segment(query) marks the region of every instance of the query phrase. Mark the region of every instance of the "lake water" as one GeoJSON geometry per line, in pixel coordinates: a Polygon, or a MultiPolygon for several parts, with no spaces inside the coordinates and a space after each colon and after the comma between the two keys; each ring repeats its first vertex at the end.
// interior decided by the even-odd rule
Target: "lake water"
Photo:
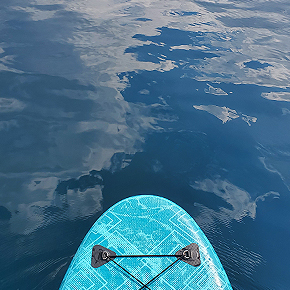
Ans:
{"type": "Polygon", "coordinates": [[[141,194],[154,194],[168,198],[184,208],[194,218],[210,240],[219,256],[234,289],[289,289],[290,285],[290,133],[290,0],[201,0],[197,1],[141,0],[1,0],[0,7],[0,270],[0,289],[58,289],[71,260],[83,238],[96,219],[109,207],[125,197],[141,194]]]}

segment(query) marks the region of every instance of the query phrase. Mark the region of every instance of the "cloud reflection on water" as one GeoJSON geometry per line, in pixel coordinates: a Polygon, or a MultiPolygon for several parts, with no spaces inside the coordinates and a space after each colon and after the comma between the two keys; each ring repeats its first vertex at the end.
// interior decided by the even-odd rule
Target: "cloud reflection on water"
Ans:
{"type": "Polygon", "coordinates": [[[271,195],[275,197],[279,197],[279,193],[272,191],[259,196],[254,200],[253,200],[248,192],[238,187],[226,180],[222,180],[218,179],[214,180],[206,179],[201,181],[197,181],[191,186],[195,189],[213,193],[223,199],[232,206],[232,209],[225,208],[221,207],[219,212],[212,211],[211,213],[227,224],[233,220],[241,221],[245,216],[249,216],[253,219],[256,217],[257,201],[262,200],[271,195]]]}
{"type": "Polygon", "coordinates": [[[0,114],[3,113],[9,113],[22,111],[25,107],[25,104],[22,102],[16,99],[10,98],[0,98],[0,114]]]}
{"type": "Polygon", "coordinates": [[[288,92],[271,92],[269,93],[262,93],[261,96],[266,99],[277,101],[281,101],[290,102],[290,93],[288,92]]]}
{"type": "Polygon", "coordinates": [[[224,124],[229,121],[239,118],[241,116],[243,121],[244,121],[250,126],[251,126],[251,122],[256,124],[257,118],[255,117],[251,117],[244,114],[238,114],[235,110],[225,107],[221,107],[213,105],[207,105],[209,106],[201,105],[197,106],[197,105],[192,106],[197,110],[206,111],[221,120],[224,124]]]}
{"type": "MultiPolygon", "coordinates": [[[[151,117],[151,109],[157,105],[147,106],[126,101],[120,92],[130,86],[131,79],[126,76],[120,78],[121,73],[148,71],[168,72],[177,69],[179,75],[201,81],[217,81],[246,84],[250,83],[281,87],[288,86],[289,66],[285,59],[287,52],[284,44],[289,38],[286,29],[288,18],[249,3],[239,4],[229,1],[217,4],[206,1],[193,2],[185,1],[133,1],[117,3],[113,1],[49,1],[35,0],[29,5],[13,4],[5,10],[10,19],[19,20],[9,22],[4,29],[6,33],[12,35],[13,44],[8,39],[1,45],[2,61],[5,70],[20,70],[39,75],[34,77],[40,79],[39,85],[46,89],[32,92],[33,88],[29,88],[29,83],[35,86],[37,82],[29,81],[29,76],[22,75],[22,92],[26,92],[25,98],[19,94],[14,104],[18,104],[18,112],[25,107],[27,112],[24,118],[16,120],[8,119],[2,122],[1,128],[22,130],[31,126],[32,122],[40,120],[45,124],[36,128],[43,139],[27,134],[15,141],[13,152],[15,157],[3,164],[7,170],[22,172],[47,170],[46,174],[62,179],[94,169],[110,168],[111,160],[115,153],[133,154],[142,150],[142,144],[147,133],[153,131],[168,130],[164,121],[178,121],[177,117],[151,117]],[[50,92],[46,97],[54,95],[65,104],[57,101],[51,109],[47,104],[36,101],[38,94],[44,94],[50,92]],[[25,33],[28,37],[13,37],[16,28],[25,33]],[[30,161],[21,153],[25,147],[31,158],[40,161],[30,161]],[[61,79],[50,80],[44,74],[61,76],[61,79]],[[78,86],[72,79],[77,79],[79,84],[89,84],[85,87],[78,86]],[[251,61],[261,64],[256,69],[251,61]],[[255,16],[263,24],[256,25],[255,16]],[[60,82],[59,87],[50,85],[55,82],[60,82]],[[68,103],[74,104],[69,108],[66,107],[68,103]],[[157,123],[163,121],[163,128],[157,123]],[[145,52],[141,58],[141,48],[145,52]],[[22,29],[21,22],[26,24],[22,29]],[[33,151],[29,149],[33,145],[33,151]]],[[[198,110],[206,110],[224,122],[241,117],[249,125],[257,121],[257,117],[251,117],[228,107],[213,104],[194,106],[198,110]]],[[[228,96],[225,91],[209,84],[204,92],[220,96],[228,96]]],[[[278,100],[287,98],[287,93],[264,93],[262,96],[278,100]]],[[[14,85],[19,86],[20,75],[14,85]]],[[[3,110],[13,110],[6,105],[3,110]]]]}

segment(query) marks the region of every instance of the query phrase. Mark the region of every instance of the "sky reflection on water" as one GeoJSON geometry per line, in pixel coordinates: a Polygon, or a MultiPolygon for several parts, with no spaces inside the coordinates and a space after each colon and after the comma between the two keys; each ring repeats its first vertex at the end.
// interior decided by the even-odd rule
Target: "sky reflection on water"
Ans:
{"type": "Polygon", "coordinates": [[[183,206],[197,221],[215,247],[235,289],[285,289],[290,283],[287,273],[290,255],[287,245],[290,235],[289,228],[290,149],[289,124],[290,119],[289,5],[287,1],[157,1],[67,1],[41,0],[21,1],[13,0],[0,3],[0,119],[0,210],[1,246],[6,252],[1,258],[3,267],[0,283],[7,289],[52,289],[58,287],[70,260],[86,232],[101,213],[120,199],[131,195],[148,193],[165,196],[183,206]],[[49,237],[44,245],[42,236],[49,237]],[[274,255],[278,263],[272,263],[274,255]],[[16,277],[11,273],[16,268],[16,277]]]}

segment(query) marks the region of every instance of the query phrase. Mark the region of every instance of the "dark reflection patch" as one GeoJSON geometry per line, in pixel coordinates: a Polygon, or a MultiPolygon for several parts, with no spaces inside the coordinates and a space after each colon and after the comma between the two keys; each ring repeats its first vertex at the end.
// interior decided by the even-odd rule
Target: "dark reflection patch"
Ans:
{"type": "Polygon", "coordinates": [[[0,206],[0,221],[10,220],[12,216],[11,212],[5,207],[4,206],[0,206]]]}
{"type": "Polygon", "coordinates": [[[267,63],[262,63],[258,61],[252,61],[254,60],[247,62],[246,62],[243,64],[247,67],[253,69],[263,69],[270,66],[273,66],[267,63]]]}
{"type": "Polygon", "coordinates": [[[95,170],[92,170],[88,175],[84,175],[80,177],[77,179],[73,178],[68,180],[62,181],[59,183],[56,189],[56,192],[60,194],[66,194],[68,189],[79,189],[80,191],[84,191],[88,189],[89,188],[93,188],[97,185],[102,185],[102,178],[99,173],[95,170]]]}

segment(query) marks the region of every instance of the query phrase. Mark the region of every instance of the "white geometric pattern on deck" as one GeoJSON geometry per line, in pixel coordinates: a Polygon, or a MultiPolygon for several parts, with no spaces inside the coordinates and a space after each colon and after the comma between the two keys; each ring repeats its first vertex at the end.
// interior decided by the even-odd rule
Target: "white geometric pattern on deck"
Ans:
{"type": "MultiPolygon", "coordinates": [[[[91,267],[91,252],[94,245],[99,244],[121,255],[140,254],[174,254],[180,249],[191,243],[198,243],[201,257],[201,265],[197,268],[181,261],[176,263],[148,286],[153,290],[173,289],[220,290],[232,290],[231,286],[224,270],[214,250],[204,234],[192,218],[181,208],[167,199],[155,196],[143,195],[129,198],[121,201],[113,206],[102,215],[92,227],[82,242],[62,282],[60,290],[69,289],[93,289],[110,290],[139,289],[142,285],[127,274],[111,261],[97,269],[91,267]]],[[[116,261],[145,284],[173,262],[177,258],[164,257],[160,258],[116,258],[116,261]]]]}

